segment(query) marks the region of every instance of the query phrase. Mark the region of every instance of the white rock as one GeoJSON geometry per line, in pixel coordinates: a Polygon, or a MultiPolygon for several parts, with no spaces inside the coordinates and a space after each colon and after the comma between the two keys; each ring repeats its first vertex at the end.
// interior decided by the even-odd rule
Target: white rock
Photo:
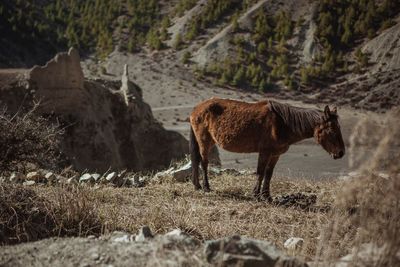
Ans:
{"type": "Polygon", "coordinates": [[[9,176],[9,181],[12,182],[16,183],[21,182],[25,179],[25,176],[23,174],[19,173],[12,173],[10,177],[9,176]]]}
{"type": "Polygon", "coordinates": [[[30,180],[23,182],[23,185],[26,186],[31,186],[36,184],[37,183],[33,180],[30,180]]]}
{"type": "Polygon", "coordinates": [[[284,248],[288,249],[289,250],[295,250],[301,248],[304,242],[304,239],[302,238],[296,237],[292,237],[288,239],[284,242],[284,248]]]}
{"type": "Polygon", "coordinates": [[[87,173],[83,174],[79,179],[79,182],[95,182],[95,180],[92,176],[91,174],[87,173]]]}
{"type": "Polygon", "coordinates": [[[30,172],[26,175],[26,179],[28,180],[32,180],[37,181],[41,180],[42,177],[39,172],[33,171],[34,172],[30,172]]]}
{"type": "Polygon", "coordinates": [[[135,236],[130,234],[125,234],[118,236],[114,237],[111,239],[113,242],[128,243],[133,242],[135,240],[135,236]]]}
{"type": "Polygon", "coordinates": [[[57,178],[55,174],[51,172],[47,172],[45,175],[46,180],[50,182],[53,182],[57,180],[57,178]]]}
{"type": "Polygon", "coordinates": [[[101,175],[97,173],[95,173],[91,174],[91,175],[96,182],[100,179],[101,175]]]}
{"type": "Polygon", "coordinates": [[[188,162],[188,163],[176,170],[171,171],[171,173],[170,173],[175,180],[179,182],[186,182],[187,180],[190,176],[192,171],[191,162],[188,162]]]}
{"type": "Polygon", "coordinates": [[[180,229],[175,229],[165,234],[165,236],[178,236],[185,235],[187,234],[180,229]]]}
{"type": "Polygon", "coordinates": [[[105,178],[105,180],[109,182],[113,182],[117,176],[116,172],[112,172],[108,174],[105,178]]]}
{"type": "Polygon", "coordinates": [[[387,179],[391,178],[390,177],[388,173],[384,173],[382,172],[378,174],[379,176],[380,177],[387,180],[387,179]]]}
{"type": "Polygon", "coordinates": [[[66,178],[66,183],[69,184],[76,184],[77,182],[77,181],[76,177],[71,177],[67,179],[66,178]]]}

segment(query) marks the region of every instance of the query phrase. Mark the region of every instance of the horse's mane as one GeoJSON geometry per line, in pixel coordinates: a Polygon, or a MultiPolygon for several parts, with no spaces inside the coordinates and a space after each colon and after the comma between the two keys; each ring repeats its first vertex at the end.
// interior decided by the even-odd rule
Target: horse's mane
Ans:
{"type": "Polygon", "coordinates": [[[274,112],[281,117],[287,127],[288,127],[295,133],[300,135],[309,134],[313,135],[314,127],[320,123],[323,116],[323,112],[318,110],[297,107],[269,100],[269,104],[274,112]]]}

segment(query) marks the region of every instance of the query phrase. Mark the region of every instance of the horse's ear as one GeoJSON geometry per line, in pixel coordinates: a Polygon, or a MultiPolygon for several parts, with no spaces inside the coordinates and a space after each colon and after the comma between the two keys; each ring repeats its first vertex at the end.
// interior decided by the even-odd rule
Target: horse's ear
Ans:
{"type": "Polygon", "coordinates": [[[336,115],[337,115],[337,107],[336,106],[334,107],[333,108],[331,112],[336,115]]]}
{"type": "Polygon", "coordinates": [[[329,116],[330,118],[331,112],[328,105],[326,105],[324,111],[325,116],[328,120],[329,116]]]}

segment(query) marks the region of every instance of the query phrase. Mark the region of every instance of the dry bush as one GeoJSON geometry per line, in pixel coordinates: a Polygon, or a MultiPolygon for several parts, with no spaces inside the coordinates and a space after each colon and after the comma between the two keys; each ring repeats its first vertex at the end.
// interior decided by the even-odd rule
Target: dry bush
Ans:
{"type": "Polygon", "coordinates": [[[55,187],[46,189],[46,194],[38,194],[32,189],[20,185],[0,183],[0,244],[13,244],[28,241],[33,241],[44,238],[54,236],[77,236],[101,233],[102,227],[101,219],[96,212],[95,203],[88,198],[85,190],[73,187],[67,188],[55,187]]]}
{"type": "MultiPolygon", "coordinates": [[[[361,176],[346,182],[337,197],[331,221],[323,231],[324,235],[321,241],[317,258],[320,262],[324,262],[323,266],[327,266],[327,262],[334,263],[339,257],[352,252],[354,257],[349,261],[347,266],[400,266],[400,259],[399,255],[400,249],[400,179],[400,108],[389,113],[384,127],[372,131],[367,121],[360,122],[351,139],[352,153],[363,153],[369,148],[373,153],[360,168],[361,176]],[[370,256],[357,256],[366,244],[380,249],[366,253],[370,256]],[[377,146],[370,146],[370,144],[377,144],[377,146]]],[[[352,155],[353,158],[361,158],[357,155],[352,155]]]]}
{"type": "Polygon", "coordinates": [[[54,227],[54,225],[42,199],[38,197],[34,191],[30,189],[22,187],[21,185],[16,185],[0,184],[0,244],[10,244],[39,239],[47,236],[48,229],[54,227]]]}
{"type": "Polygon", "coordinates": [[[24,114],[18,113],[12,116],[8,114],[3,110],[0,114],[0,172],[19,171],[24,171],[28,163],[34,164],[38,167],[52,169],[56,169],[61,161],[60,144],[60,138],[62,131],[56,126],[52,124],[46,119],[35,115],[36,106],[31,110],[24,114]]]}

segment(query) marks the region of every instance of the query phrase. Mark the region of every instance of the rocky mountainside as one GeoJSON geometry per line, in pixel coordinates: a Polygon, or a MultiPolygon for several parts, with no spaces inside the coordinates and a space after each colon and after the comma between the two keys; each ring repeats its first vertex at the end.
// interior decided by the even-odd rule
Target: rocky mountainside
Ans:
{"type": "Polygon", "coordinates": [[[0,71],[0,104],[7,107],[8,113],[15,114],[21,107],[28,108],[39,102],[38,113],[57,122],[65,131],[62,143],[63,151],[77,170],[86,169],[100,171],[125,168],[135,171],[164,168],[168,166],[172,159],[181,159],[188,151],[188,144],[185,138],[176,132],[166,130],[154,119],[150,106],[143,101],[141,89],[134,83],[129,80],[126,67],[121,81],[110,81],[85,79],[80,64],[80,58],[76,49],[70,49],[68,53],[59,53],[44,66],[36,66],[28,70],[8,70],[0,71]]]}
{"type": "Polygon", "coordinates": [[[284,98],[293,98],[304,101],[334,103],[377,111],[389,109],[400,102],[400,97],[397,89],[399,78],[397,72],[400,67],[398,41],[400,4],[395,0],[339,1],[248,0],[244,1],[210,0],[140,1],[127,0],[95,2],[63,1],[6,1],[0,4],[2,19],[0,29],[1,37],[0,65],[5,67],[28,66],[46,57],[46,51],[37,52],[44,47],[52,47],[47,51],[56,50],[61,47],[74,46],[87,56],[93,54],[102,60],[112,51],[135,53],[141,52],[151,57],[155,53],[168,57],[172,54],[181,60],[170,63],[190,65],[198,79],[208,80],[216,85],[236,89],[271,94],[284,98]],[[32,53],[25,53],[24,44],[30,43],[32,53]],[[25,11],[25,16],[16,16],[25,11]],[[43,10],[37,7],[43,5],[43,10]]]}

